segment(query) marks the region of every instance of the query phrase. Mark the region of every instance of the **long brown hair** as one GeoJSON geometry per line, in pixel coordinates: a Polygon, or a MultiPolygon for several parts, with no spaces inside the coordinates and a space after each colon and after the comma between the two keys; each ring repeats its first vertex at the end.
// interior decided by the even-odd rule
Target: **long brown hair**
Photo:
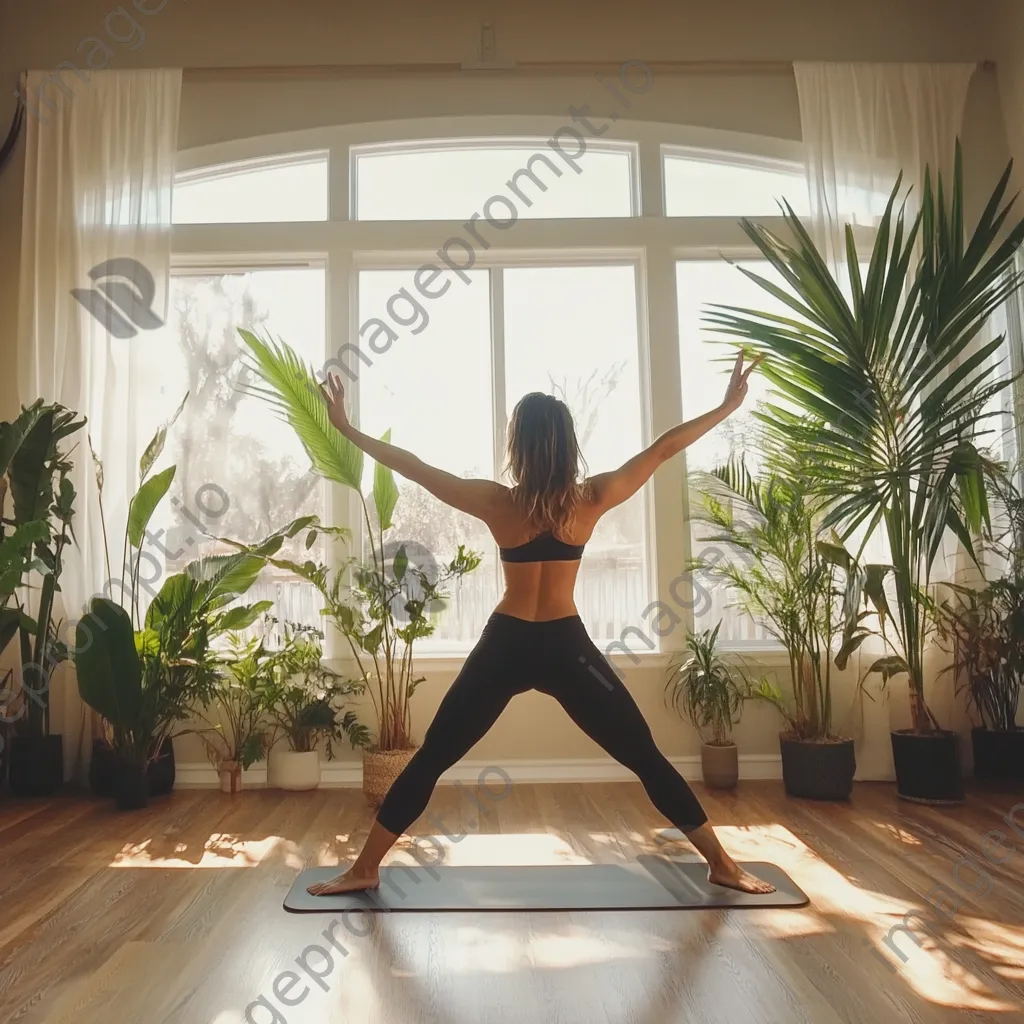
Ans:
{"type": "Polygon", "coordinates": [[[580,450],[571,413],[565,403],[553,396],[533,391],[520,399],[513,411],[507,431],[507,468],[513,482],[512,495],[529,523],[544,531],[561,532],[572,526],[579,505],[585,496],[585,488],[581,479],[581,468],[587,469],[580,450]]]}

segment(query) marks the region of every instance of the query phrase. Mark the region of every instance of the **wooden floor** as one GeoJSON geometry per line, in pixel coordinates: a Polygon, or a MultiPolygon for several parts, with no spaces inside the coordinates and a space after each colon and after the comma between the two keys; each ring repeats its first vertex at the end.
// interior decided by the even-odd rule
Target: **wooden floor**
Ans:
{"type": "MultiPolygon", "coordinates": [[[[1015,803],[1024,834],[1024,794],[974,792],[962,808],[930,808],[899,802],[888,784],[858,784],[850,806],[822,805],[785,798],[779,782],[743,782],[735,795],[700,794],[725,844],[738,859],[776,861],[812,899],[807,909],[774,910],[374,915],[371,932],[356,936],[339,927],[331,966],[313,949],[333,915],[287,915],[280,904],[297,871],[309,865],[345,862],[359,846],[372,817],[358,791],[333,789],[301,794],[256,790],[232,797],[209,791],[179,791],[142,811],[121,815],[107,802],[71,797],[29,803],[0,796],[0,1020],[30,1024],[243,1024],[421,1024],[516,1024],[720,1022],[807,1024],[1024,1020],[1024,838],[1001,820],[1015,803]],[[922,947],[906,931],[894,937],[905,964],[884,943],[889,930],[914,909],[922,914],[909,920],[922,947]],[[924,898],[936,884],[944,887],[944,920],[924,898]],[[318,984],[295,961],[303,958],[324,979],[318,984]],[[984,837],[996,828],[1008,837],[1001,847],[984,837]]],[[[619,863],[662,848],[661,820],[636,783],[588,785],[514,785],[503,799],[470,798],[471,790],[440,787],[430,806],[451,836],[444,853],[451,863],[619,863]]],[[[349,923],[359,933],[368,919],[356,915],[349,923]]],[[[419,831],[438,833],[422,818],[419,831]]]]}

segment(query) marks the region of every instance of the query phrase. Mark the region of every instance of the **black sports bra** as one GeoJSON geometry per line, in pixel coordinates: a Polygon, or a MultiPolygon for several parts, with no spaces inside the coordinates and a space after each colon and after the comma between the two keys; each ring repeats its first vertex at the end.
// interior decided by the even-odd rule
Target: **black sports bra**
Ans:
{"type": "Polygon", "coordinates": [[[553,561],[572,561],[581,559],[585,545],[571,545],[554,537],[549,530],[522,544],[512,548],[499,548],[501,561],[513,563],[523,563],[553,561]]]}

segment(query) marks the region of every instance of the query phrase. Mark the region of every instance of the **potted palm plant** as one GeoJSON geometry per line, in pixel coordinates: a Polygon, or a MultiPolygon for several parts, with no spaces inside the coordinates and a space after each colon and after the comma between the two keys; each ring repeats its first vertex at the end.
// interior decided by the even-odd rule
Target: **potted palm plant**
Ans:
{"type": "Polygon", "coordinates": [[[319,745],[323,743],[328,760],[334,758],[334,744],[346,741],[356,748],[367,746],[369,739],[367,727],[359,722],[353,709],[343,710],[343,701],[363,688],[359,681],[346,680],[322,664],[322,633],[309,627],[285,623],[285,644],[277,653],[275,684],[268,711],[272,724],[268,765],[268,786],[289,790],[305,790],[318,788],[321,776],[319,745]],[[285,739],[287,750],[274,743],[280,738],[285,739]]]}
{"type": "Polygon", "coordinates": [[[325,611],[345,638],[361,681],[373,704],[377,727],[373,745],[363,750],[364,790],[370,803],[376,805],[415,752],[409,702],[422,679],[415,675],[412,648],[415,640],[431,635],[435,628],[435,609],[444,602],[444,586],[478,567],[481,557],[460,547],[455,557],[435,575],[413,565],[403,544],[388,558],[383,535],[390,528],[399,493],[391,470],[379,464],[375,467],[372,494],[375,517],[370,516],[370,505],[362,492],[363,452],[331,425],[313,369],[289,347],[241,329],[238,333],[249,350],[249,366],[260,383],[247,389],[267,401],[295,431],[317,473],[354,491],[360,501],[368,551],[367,560],[350,559],[343,570],[330,577],[324,566],[278,563],[315,583],[326,601],[325,611]]]}
{"type": "Polygon", "coordinates": [[[997,579],[986,581],[978,587],[956,586],[952,598],[941,603],[939,627],[944,639],[951,641],[953,658],[950,669],[955,675],[958,694],[964,694],[969,708],[980,723],[971,732],[975,777],[987,781],[1024,781],[1024,728],[1017,724],[1020,695],[1024,679],[1024,499],[1015,487],[1008,486],[1002,495],[1009,526],[996,546],[1006,569],[997,579]]]}
{"type": "Polygon", "coordinates": [[[76,493],[69,476],[73,466],[63,442],[85,424],[84,418],[58,404],[39,401],[23,409],[15,421],[0,423],[0,475],[12,497],[13,517],[4,519],[0,502],[0,519],[6,529],[44,523],[47,531],[33,541],[28,570],[10,589],[15,606],[5,610],[0,650],[17,634],[20,648],[20,673],[16,695],[9,703],[7,718],[14,720],[9,752],[9,777],[11,792],[27,796],[50,795],[63,784],[64,773],[62,737],[50,732],[51,678],[58,665],[68,660],[66,645],[60,640],[55,605],[66,547],[71,542],[76,493]],[[18,594],[34,596],[33,605],[18,594]]]}
{"type": "Polygon", "coordinates": [[[720,621],[714,629],[688,634],[686,640],[687,654],[672,663],[666,685],[666,694],[677,712],[691,722],[702,738],[701,753],[702,779],[710,788],[733,789],[738,782],[738,752],[730,734],[742,707],[746,682],[740,673],[721,659],[716,646],[721,625],[720,621]]]}
{"type": "Polygon", "coordinates": [[[789,691],[785,694],[776,683],[764,677],[748,696],[770,703],[782,714],[786,727],[780,736],[784,786],[788,794],[802,798],[844,800],[850,797],[856,764],[853,739],[835,733],[832,718],[832,650],[843,627],[834,546],[817,535],[822,516],[806,488],[807,471],[789,456],[777,455],[757,480],[749,472],[743,459],[734,460],[707,475],[702,506],[694,517],[713,528],[707,542],[724,544],[737,558],[697,561],[697,568],[726,584],[739,596],[743,608],[784,648],[788,659],[789,691]]]}
{"type": "Polygon", "coordinates": [[[835,279],[804,225],[786,203],[783,213],[792,241],[744,219],[743,230],[783,281],[782,288],[748,270],[741,271],[789,307],[788,316],[724,306],[705,315],[713,326],[764,357],[762,373],[802,415],[772,404],[756,413],[775,448],[797,452],[813,470],[813,493],[828,504],[822,526],[836,529],[844,543],[858,530],[885,532],[891,565],[869,572],[854,559],[864,601],[848,600],[841,662],[872,632],[863,617],[865,605],[876,613],[889,651],[869,667],[886,681],[899,674],[908,678],[911,727],[891,732],[898,795],[913,800],[954,803],[964,797],[955,733],[941,727],[925,701],[925,650],[934,618],[933,567],[947,532],[973,557],[975,537],[991,530],[987,496],[995,468],[979,447],[988,402],[1007,385],[993,359],[1004,339],[977,343],[989,315],[1021,286],[1021,277],[1009,268],[1024,235],[1024,221],[1009,219],[1011,202],[1004,205],[1010,166],[995,187],[972,232],[965,230],[961,150],[957,143],[952,188],[932,188],[930,171],[926,173],[920,211],[908,225],[904,203],[896,208],[902,179],[898,179],[880,221],[866,276],[860,274],[853,230],[847,227],[847,288],[835,279]]]}

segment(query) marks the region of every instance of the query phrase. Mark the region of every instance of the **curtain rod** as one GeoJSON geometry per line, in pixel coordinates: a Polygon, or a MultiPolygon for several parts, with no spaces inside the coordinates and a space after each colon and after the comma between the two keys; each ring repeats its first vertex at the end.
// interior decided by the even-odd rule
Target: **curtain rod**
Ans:
{"type": "MultiPolygon", "coordinates": [[[[421,75],[474,73],[481,74],[505,73],[520,74],[576,74],[606,71],[619,65],[614,62],[586,61],[525,61],[487,64],[475,62],[434,62],[391,64],[280,65],[250,66],[213,66],[185,68],[183,73],[186,79],[203,80],[260,77],[291,77],[312,78],[386,75],[421,75]]],[[[793,61],[709,61],[663,60],[645,62],[654,73],[673,74],[714,73],[719,74],[788,74],[792,71],[793,61]]],[[[987,59],[977,62],[980,69],[991,72],[996,66],[995,61],[987,59]]]]}

